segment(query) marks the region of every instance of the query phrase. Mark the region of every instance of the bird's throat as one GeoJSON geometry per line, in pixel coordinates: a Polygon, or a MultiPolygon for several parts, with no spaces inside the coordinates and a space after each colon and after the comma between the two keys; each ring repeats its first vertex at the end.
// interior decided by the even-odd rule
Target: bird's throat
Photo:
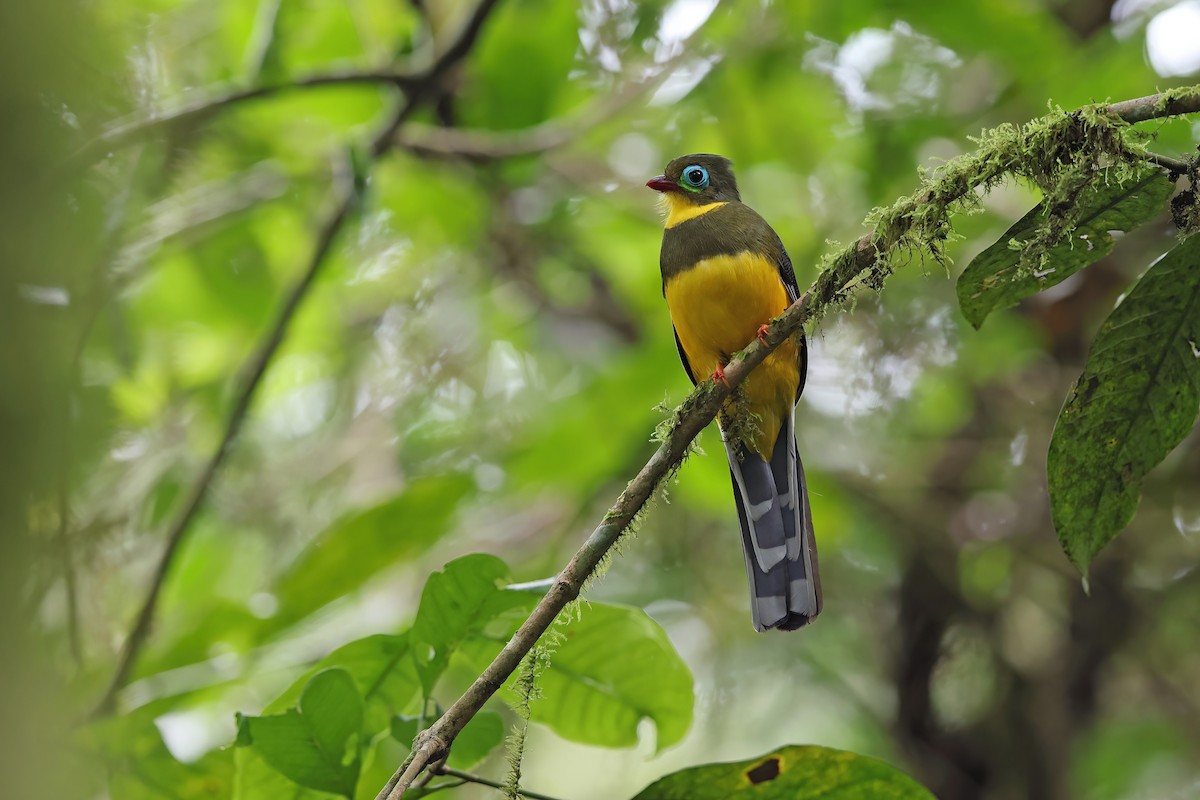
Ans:
{"type": "Polygon", "coordinates": [[[666,192],[661,195],[667,213],[664,223],[666,229],[672,228],[686,221],[708,213],[726,205],[726,202],[715,202],[703,205],[697,205],[685,197],[673,192],[666,192]]]}

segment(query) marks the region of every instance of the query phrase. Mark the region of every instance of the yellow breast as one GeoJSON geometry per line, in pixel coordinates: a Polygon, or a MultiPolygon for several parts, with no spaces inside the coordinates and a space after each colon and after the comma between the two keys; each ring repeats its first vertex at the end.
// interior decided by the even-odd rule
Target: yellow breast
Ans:
{"type": "MultiPolygon", "coordinates": [[[[671,277],[665,288],[666,299],[674,326],[695,377],[702,380],[756,338],[758,328],[782,312],[790,302],[776,265],[760,254],[745,252],[704,259],[688,269],[671,277]]],[[[768,459],[780,426],[792,410],[799,383],[798,351],[795,342],[789,339],[746,379],[744,386],[750,412],[758,415],[761,434],[753,444],[756,451],[768,459]]]]}

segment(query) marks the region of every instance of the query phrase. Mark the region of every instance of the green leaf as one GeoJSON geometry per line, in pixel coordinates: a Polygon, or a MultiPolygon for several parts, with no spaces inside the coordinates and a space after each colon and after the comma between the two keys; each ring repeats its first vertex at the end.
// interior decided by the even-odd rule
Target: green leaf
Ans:
{"type": "Polygon", "coordinates": [[[448,761],[450,766],[461,769],[469,769],[487,757],[489,753],[505,741],[506,728],[502,715],[487,711],[476,714],[458,735],[455,739],[448,761]]]}
{"type": "Polygon", "coordinates": [[[1061,282],[1076,272],[1110,253],[1115,243],[1111,231],[1128,231],[1152,218],[1160,211],[1173,191],[1174,184],[1159,168],[1149,167],[1125,183],[1109,182],[1100,177],[1083,191],[1077,201],[1080,215],[1077,226],[1070,236],[1049,250],[1047,254],[1049,269],[1042,273],[1022,263],[1022,250],[1011,247],[1010,242],[1021,242],[1033,236],[1048,218],[1049,210],[1044,203],[1033,209],[1007,231],[1000,239],[977,256],[964,270],[957,283],[957,293],[963,313],[972,325],[978,329],[991,311],[1013,306],[1022,300],[1061,282]]]}
{"type": "Polygon", "coordinates": [[[445,533],[457,505],[473,484],[468,478],[461,476],[419,479],[408,486],[402,494],[377,506],[344,517],[318,536],[290,571],[282,577],[275,591],[281,609],[271,623],[278,628],[290,624],[360,586],[379,571],[399,560],[420,553],[445,533]]]}
{"type": "Polygon", "coordinates": [[[233,749],[235,770],[232,800],[334,800],[339,794],[314,790],[300,786],[269,765],[253,748],[238,747],[233,749]]]}
{"type": "Polygon", "coordinates": [[[636,746],[638,722],[646,718],[653,720],[657,730],[656,743],[659,751],[680,741],[690,727],[693,718],[694,696],[692,675],[661,627],[641,609],[627,606],[593,603],[583,609],[580,618],[564,627],[565,640],[550,658],[550,667],[538,681],[542,697],[532,705],[532,720],[548,725],[566,739],[611,747],[636,746]]]}
{"type": "Polygon", "coordinates": [[[634,800],[814,800],[932,800],[933,795],[909,777],[882,761],[848,752],[823,747],[794,745],[781,748],[761,757],[744,761],[692,767],[669,775],[657,781],[635,796],[634,800]]]}
{"type": "Polygon", "coordinates": [[[449,562],[442,572],[436,572],[429,577],[423,590],[417,615],[410,633],[414,663],[426,696],[431,694],[434,686],[449,662],[450,656],[462,640],[470,634],[479,632],[498,613],[514,606],[527,604],[529,600],[520,593],[502,590],[502,584],[509,576],[508,566],[497,557],[485,554],[471,554],[449,562]]]}
{"type": "MultiPolygon", "coordinates": [[[[560,628],[564,641],[549,657],[549,664],[538,680],[539,697],[531,706],[531,720],[549,726],[562,737],[576,742],[612,747],[632,747],[638,743],[638,725],[643,718],[655,721],[658,751],[677,743],[691,726],[694,704],[693,677],[661,627],[639,608],[590,602],[583,609],[579,618],[560,628]]],[[[462,646],[474,669],[483,669],[505,640],[474,638],[462,646]]],[[[502,695],[514,706],[518,701],[511,677],[502,695]]]]}
{"type": "Polygon", "coordinates": [[[1048,478],[1053,520],[1062,546],[1073,563],[1086,574],[1087,564],[1132,518],[1138,503],[1142,478],[1180,442],[1196,422],[1200,400],[1200,236],[1193,236],[1172,250],[1149,269],[1107,319],[1097,335],[1083,373],[1075,383],[1058,418],[1049,449],[1048,478]]]}
{"type": "Polygon", "coordinates": [[[408,715],[397,715],[391,720],[390,733],[395,740],[410,748],[420,728],[420,717],[408,715]]]}
{"type": "Polygon", "coordinates": [[[321,671],[310,680],[301,695],[298,707],[279,715],[256,717],[239,716],[237,746],[253,748],[266,763],[299,785],[348,797],[353,796],[360,766],[361,729],[363,716],[363,702],[349,673],[337,668],[321,671]]]}
{"type": "Polygon", "coordinates": [[[345,670],[351,677],[359,694],[364,700],[363,734],[368,738],[389,728],[391,717],[405,710],[417,695],[420,687],[409,653],[408,633],[397,635],[377,634],[353,641],[333,651],[300,677],[265,709],[265,713],[278,713],[294,705],[311,679],[319,672],[335,667],[345,670]]]}

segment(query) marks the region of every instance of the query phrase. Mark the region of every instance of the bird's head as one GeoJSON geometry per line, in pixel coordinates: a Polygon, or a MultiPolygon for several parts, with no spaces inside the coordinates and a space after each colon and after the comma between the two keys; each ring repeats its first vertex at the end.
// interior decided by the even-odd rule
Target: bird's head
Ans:
{"type": "Polygon", "coordinates": [[[667,205],[684,204],[701,206],[719,202],[741,201],[730,160],[719,155],[707,154],[691,154],[674,159],[667,166],[663,174],[649,180],[646,186],[662,193],[667,205]]]}

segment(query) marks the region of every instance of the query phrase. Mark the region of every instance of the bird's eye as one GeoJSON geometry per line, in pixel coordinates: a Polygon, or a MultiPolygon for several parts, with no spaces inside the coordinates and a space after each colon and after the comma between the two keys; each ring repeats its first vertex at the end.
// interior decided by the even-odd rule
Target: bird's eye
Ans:
{"type": "Polygon", "coordinates": [[[684,181],[689,187],[696,189],[701,189],[707,186],[709,182],[709,176],[708,172],[703,166],[697,165],[693,165],[685,168],[682,173],[684,181]]]}

